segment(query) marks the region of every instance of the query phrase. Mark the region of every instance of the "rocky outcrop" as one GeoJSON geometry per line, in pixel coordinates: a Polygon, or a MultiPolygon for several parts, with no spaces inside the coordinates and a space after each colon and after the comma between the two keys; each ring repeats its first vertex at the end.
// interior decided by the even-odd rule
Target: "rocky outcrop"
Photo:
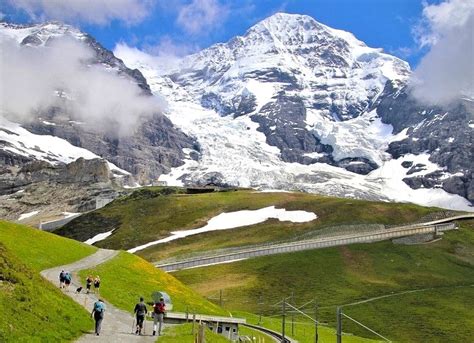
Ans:
{"type": "Polygon", "coordinates": [[[258,114],[250,116],[252,120],[260,124],[259,130],[265,134],[267,143],[280,149],[281,153],[281,157],[284,161],[305,164],[309,164],[317,162],[331,162],[332,158],[330,154],[333,151],[331,146],[322,144],[318,138],[311,132],[306,129],[306,109],[301,98],[294,96],[281,95],[273,102],[268,103],[262,107],[258,114]],[[316,158],[311,157],[311,153],[317,153],[321,155],[316,158]]]}
{"type": "MultiPolygon", "coordinates": [[[[474,118],[474,113],[471,102],[464,100],[460,100],[444,106],[428,106],[420,103],[411,97],[408,87],[397,88],[391,83],[387,83],[384,93],[377,104],[377,112],[384,122],[393,125],[395,133],[407,129],[407,138],[389,144],[388,151],[395,159],[408,154],[429,154],[429,160],[439,166],[439,170],[422,176],[408,177],[403,179],[409,186],[415,189],[422,187],[429,188],[437,187],[442,188],[448,192],[462,196],[474,203],[474,198],[471,190],[474,188],[473,172],[474,168],[474,130],[468,125],[474,118]]],[[[407,176],[424,170],[426,166],[418,164],[413,166],[405,164],[409,169],[407,176]]]]}
{"type": "Polygon", "coordinates": [[[101,159],[94,159],[88,160],[80,158],[75,161],[68,164],[63,164],[53,165],[45,161],[34,160],[26,163],[20,168],[4,168],[3,172],[0,176],[0,195],[9,194],[13,193],[26,186],[32,185],[42,182],[51,182],[59,184],[82,184],[105,183],[111,183],[115,176],[112,174],[106,161],[101,159]]]}

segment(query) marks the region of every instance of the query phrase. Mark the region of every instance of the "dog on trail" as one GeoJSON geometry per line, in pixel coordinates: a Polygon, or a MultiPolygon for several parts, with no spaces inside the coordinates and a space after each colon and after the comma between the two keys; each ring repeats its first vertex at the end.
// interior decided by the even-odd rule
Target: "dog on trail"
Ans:
{"type": "Polygon", "coordinates": [[[76,291],[77,294],[81,292],[83,288],[82,286],[81,286],[77,288],[76,291]]]}

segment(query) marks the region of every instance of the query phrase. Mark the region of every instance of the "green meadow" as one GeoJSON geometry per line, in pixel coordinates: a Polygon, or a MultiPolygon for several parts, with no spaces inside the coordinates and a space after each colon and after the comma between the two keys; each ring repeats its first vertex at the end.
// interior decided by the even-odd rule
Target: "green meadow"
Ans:
{"type": "Polygon", "coordinates": [[[83,241],[99,233],[115,229],[114,233],[106,239],[97,243],[96,246],[114,249],[129,249],[145,243],[169,236],[172,231],[197,228],[205,225],[209,219],[221,213],[243,210],[254,210],[269,206],[290,210],[303,210],[316,213],[318,219],[305,223],[281,222],[277,220],[270,220],[263,223],[237,229],[205,233],[151,247],[137,253],[151,262],[174,256],[180,256],[215,249],[241,246],[294,239],[311,231],[332,226],[351,224],[400,224],[412,222],[440,209],[423,207],[410,204],[376,202],[328,197],[304,193],[263,193],[250,190],[236,190],[199,194],[185,194],[185,189],[177,188],[161,188],[157,187],[138,190],[131,195],[115,201],[103,208],[77,218],[55,233],[83,241]]]}
{"type": "Polygon", "coordinates": [[[57,265],[71,262],[84,257],[94,252],[96,248],[21,225],[0,221],[0,311],[2,320],[0,322],[0,342],[49,342],[72,341],[91,329],[93,324],[88,312],[39,275],[40,270],[57,265]]]}
{"type": "MultiPolygon", "coordinates": [[[[280,309],[271,306],[285,297],[294,296],[294,304],[301,305],[314,299],[319,305],[320,320],[335,328],[336,306],[367,300],[376,297],[388,296],[380,299],[345,307],[344,312],[393,340],[403,342],[462,342],[469,341],[470,332],[465,328],[474,328],[474,306],[474,221],[462,223],[462,229],[445,233],[443,239],[432,243],[416,245],[396,245],[389,241],[370,244],[360,244],[262,257],[231,263],[179,271],[172,274],[204,296],[215,298],[216,292],[223,291],[224,308],[234,312],[244,309],[248,312],[272,315],[279,313],[280,309]],[[399,294],[408,291],[416,292],[399,294]]],[[[362,336],[374,338],[370,333],[346,320],[344,327],[346,331],[362,336]]]]}

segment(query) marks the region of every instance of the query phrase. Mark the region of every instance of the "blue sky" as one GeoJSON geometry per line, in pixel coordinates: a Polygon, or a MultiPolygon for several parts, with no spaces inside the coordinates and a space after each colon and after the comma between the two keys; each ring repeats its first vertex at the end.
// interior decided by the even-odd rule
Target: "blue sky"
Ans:
{"type": "Polygon", "coordinates": [[[413,32],[421,20],[423,8],[428,4],[436,4],[441,1],[401,0],[262,0],[254,1],[200,0],[70,0],[72,7],[68,8],[58,0],[4,0],[0,6],[0,11],[3,20],[22,23],[46,20],[59,20],[74,24],[92,35],[106,47],[112,50],[117,43],[125,43],[154,54],[169,53],[181,55],[207,47],[217,42],[224,42],[236,35],[242,35],[252,25],[276,12],[306,14],[329,26],[354,33],[356,37],[373,47],[379,47],[408,61],[413,67],[417,66],[426,49],[420,49],[413,32]]]}

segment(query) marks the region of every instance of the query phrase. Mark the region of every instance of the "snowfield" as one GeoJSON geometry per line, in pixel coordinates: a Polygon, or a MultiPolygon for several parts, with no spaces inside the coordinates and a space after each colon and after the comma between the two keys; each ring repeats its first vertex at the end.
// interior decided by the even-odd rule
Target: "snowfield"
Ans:
{"type": "Polygon", "coordinates": [[[101,241],[112,235],[112,234],[114,230],[112,230],[107,232],[98,234],[91,238],[83,242],[86,244],[92,245],[97,242],[101,241]]]}
{"type": "Polygon", "coordinates": [[[274,205],[257,210],[246,210],[226,213],[222,213],[208,221],[207,225],[196,229],[170,232],[173,234],[172,235],[163,239],[157,240],[128,250],[129,253],[134,253],[154,245],[168,242],[189,236],[211,231],[226,230],[258,224],[272,218],[281,221],[286,221],[298,223],[308,222],[317,219],[317,215],[311,212],[303,211],[288,211],[285,209],[276,209],[274,205]]]}
{"type": "Polygon", "coordinates": [[[21,214],[18,219],[18,221],[22,221],[23,220],[31,217],[36,215],[41,211],[32,211],[32,212],[21,214]]]}
{"type": "MultiPolygon", "coordinates": [[[[23,156],[29,157],[48,162],[52,164],[56,164],[61,162],[66,164],[75,161],[79,158],[89,159],[102,158],[86,149],[74,146],[67,141],[58,137],[47,135],[41,135],[33,134],[16,123],[11,122],[0,115],[0,141],[4,141],[2,149],[23,156]]],[[[118,167],[112,163],[107,161],[110,170],[122,175],[129,175],[130,173],[118,167]]]]}

